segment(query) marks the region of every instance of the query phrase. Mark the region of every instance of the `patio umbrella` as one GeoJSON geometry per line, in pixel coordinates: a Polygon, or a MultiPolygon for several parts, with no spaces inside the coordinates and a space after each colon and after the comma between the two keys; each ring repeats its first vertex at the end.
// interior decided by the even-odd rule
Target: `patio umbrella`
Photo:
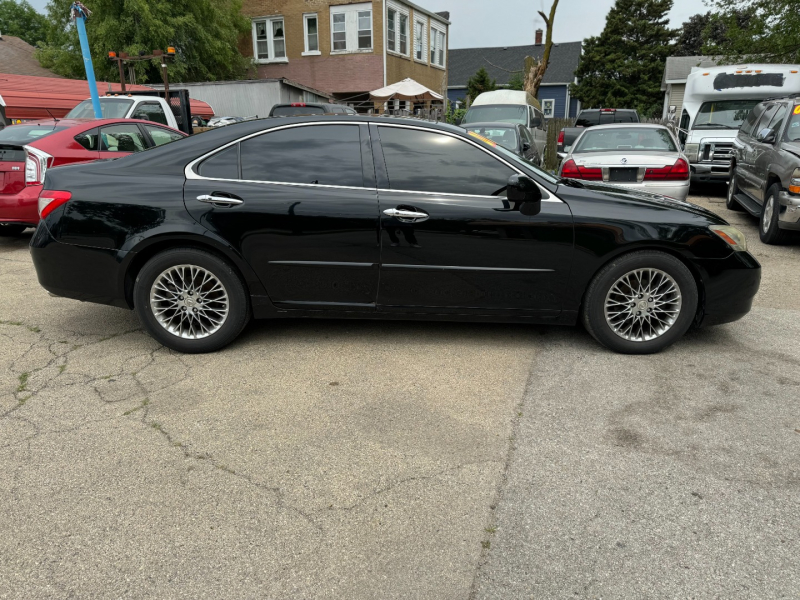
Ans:
{"type": "Polygon", "coordinates": [[[421,84],[410,78],[406,79],[377,90],[370,92],[370,96],[374,99],[380,101],[386,101],[392,99],[414,101],[419,101],[442,100],[443,96],[429,89],[421,84]]]}

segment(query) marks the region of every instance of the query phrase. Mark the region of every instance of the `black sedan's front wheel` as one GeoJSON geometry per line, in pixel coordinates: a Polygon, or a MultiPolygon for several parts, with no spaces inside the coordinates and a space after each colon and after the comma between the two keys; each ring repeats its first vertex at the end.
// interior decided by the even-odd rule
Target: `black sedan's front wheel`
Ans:
{"type": "Polygon", "coordinates": [[[587,289],[583,312],[583,322],[588,332],[599,342],[611,350],[628,354],[646,354],[659,352],[682,337],[692,324],[697,309],[698,299],[697,285],[689,269],[677,258],[659,251],[639,251],[624,255],[614,260],[597,273],[587,289]]]}
{"type": "Polygon", "coordinates": [[[250,319],[249,297],[244,285],[238,275],[228,263],[211,253],[191,248],[177,248],[160,253],[147,262],[138,274],[134,289],[134,303],[137,314],[144,328],[158,341],[169,348],[186,353],[213,352],[227,345],[237,337],[250,319]]]}

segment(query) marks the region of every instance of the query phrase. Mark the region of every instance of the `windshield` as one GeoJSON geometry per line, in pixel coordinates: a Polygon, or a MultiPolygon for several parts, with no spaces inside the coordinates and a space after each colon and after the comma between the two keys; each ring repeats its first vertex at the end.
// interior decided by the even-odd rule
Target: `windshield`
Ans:
{"type": "Polygon", "coordinates": [[[601,124],[622,123],[634,123],[639,122],[637,112],[630,110],[585,110],[580,113],[575,125],[577,127],[589,127],[601,124]]]}
{"type": "Polygon", "coordinates": [[[504,122],[519,123],[527,126],[527,107],[520,105],[498,105],[494,106],[485,106],[471,107],[467,112],[462,121],[462,124],[484,122],[504,122]]]}
{"type": "Polygon", "coordinates": [[[793,107],[789,122],[786,128],[785,137],[784,135],[786,141],[800,141],[800,105],[793,107]]]}
{"type": "Polygon", "coordinates": [[[303,107],[284,106],[282,107],[276,107],[271,115],[275,117],[282,116],[318,115],[325,114],[325,110],[320,107],[303,106],[303,107]]]}
{"type": "Polygon", "coordinates": [[[703,103],[694,120],[692,129],[731,129],[738,130],[754,106],[755,106],[761,101],[757,99],[751,99],[747,100],[732,100],[707,102],[703,103]]]}
{"type": "Polygon", "coordinates": [[[488,126],[486,127],[480,126],[478,127],[467,127],[468,130],[479,134],[497,143],[510,150],[515,151],[517,148],[517,137],[515,128],[495,126],[488,126]]]}
{"type": "Polygon", "coordinates": [[[12,125],[0,131],[0,143],[5,144],[24,145],[29,144],[45,137],[59,131],[67,129],[67,126],[41,125],[12,125]]]}
{"type": "Polygon", "coordinates": [[[613,152],[622,150],[677,152],[677,148],[670,133],[666,130],[661,128],[629,127],[601,129],[593,128],[584,132],[572,150],[573,154],[595,152],[613,152]]]}
{"type": "MultiPolygon", "coordinates": [[[[124,118],[134,101],[129,99],[101,98],[100,100],[101,110],[103,118],[124,118]]],[[[93,119],[95,116],[91,100],[85,100],[80,103],[67,114],[65,118],[70,119],[93,119]]]]}

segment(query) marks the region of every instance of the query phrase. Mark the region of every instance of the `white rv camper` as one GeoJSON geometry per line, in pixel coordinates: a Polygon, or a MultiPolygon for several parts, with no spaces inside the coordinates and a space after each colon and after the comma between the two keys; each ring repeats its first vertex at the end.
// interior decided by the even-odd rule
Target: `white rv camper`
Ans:
{"type": "Polygon", "coordinates": [[[681,141],[684,145],[684,152],[689,160],[693,180],[727,181],[729,173],[733,139],[752,108],[766,98],[783,97],[800,92],[800,65],[763,64],[694,68],[687,79],[682,113],[679,124],[681,141]]]}

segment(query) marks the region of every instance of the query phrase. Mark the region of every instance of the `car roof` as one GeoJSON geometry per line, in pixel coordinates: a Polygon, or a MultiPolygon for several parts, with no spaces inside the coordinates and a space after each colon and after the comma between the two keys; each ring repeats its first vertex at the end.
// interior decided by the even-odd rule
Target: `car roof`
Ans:
{"type": "Polygon", "coordinates": [[[585,128],[585,131],[591,131],[601,129],[621,128],[656,129],[664,129],[670,131],[667,127],[661,124],[653,123],[609,123],[607,124],[600,124],[585,128]]]}
{"type": "Polygon", "coordinates": [[[464,128],[479,127],[486,127],[509,128],[513,128],[524,127],[519,123],[506,122],[498,121],[492,122],[480,122],[470,123],[464,124],[464,128]]]}

